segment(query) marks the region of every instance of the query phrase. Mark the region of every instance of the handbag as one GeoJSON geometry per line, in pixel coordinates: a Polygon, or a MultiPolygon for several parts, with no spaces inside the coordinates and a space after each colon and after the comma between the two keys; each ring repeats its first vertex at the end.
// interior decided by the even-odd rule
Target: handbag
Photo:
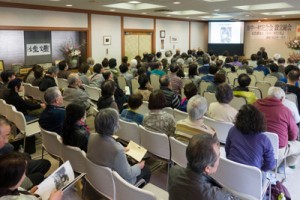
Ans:
{"type": "MultiPolygon", "coordinates": [[[[287,189],[282,183],[283,182],[277,181],[276,180],[276,184],[272,184],[271,187],[271,200],[291,200],[291,198],[290,194],[287,189]]],[[[268,193],[269,191],[267,192],[267,196],[269,195],[268,193]]]]}

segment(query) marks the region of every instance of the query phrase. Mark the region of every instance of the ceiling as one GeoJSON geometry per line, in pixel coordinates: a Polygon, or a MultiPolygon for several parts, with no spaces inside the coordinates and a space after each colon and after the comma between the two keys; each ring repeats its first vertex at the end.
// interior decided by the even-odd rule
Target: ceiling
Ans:
{"type": "Polygon", "coordinates": [[[186,0],[178,0],[174,1],[168,0],[136,0],[141,3],[127,3],[131,0],[114,0],[116,1],[108,0],[0,0],[0,2],[18,3],[36,5],[59,7],[73,9],[79,9],[117,13],[134,14],[146,16],[152,16],[198,20],[210,21],[215,20],[241,20],[245,21],[250,20],[263,20],[300,18],[300,5],[299,0],[264,0],[263,2],[260,0],[186,0]],[[73,5],[67,7],[66,5],[73,5]]]}

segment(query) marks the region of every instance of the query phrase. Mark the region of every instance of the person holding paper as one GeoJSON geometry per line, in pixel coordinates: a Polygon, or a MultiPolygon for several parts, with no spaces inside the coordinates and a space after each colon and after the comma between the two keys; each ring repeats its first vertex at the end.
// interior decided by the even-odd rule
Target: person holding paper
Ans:
{"type": "MultiPolygon", "coordinates": [[[[25,200],[36,200],[41,199],[36,195],[32,193],[38,188],[34,186],[31,191],[27,191],[19,187],[22,183],[26,176],[25,174],[27,166],[27,160],[25,156],[19,153],[11,153],[9,154],[5,154],[0,157],[0,199],[4,199],[25,200]]],[[[61,200],[63,194],[61,190],[57,191],[53,191],[50,196],[48,200],[61,200]]]]}
{"type": "Polygon", "coordinates": [[[116,142],[112,136],[120,128],[119,123],[119,117],[118,112],[114,109],[110,108],[106,108],[99,111],[95,118],[95,129],[97,133],[91,134],[88,143],[87,158],[95,164],[111,168],[113,170],[119,173],[120,176],[130,183],[134,184],[141,179],[143,179],[147,182],[149,182],[151,175],[150,169],[146,166],[144,160],[132,166],[131,167],[126,158],[125,152],[125,148],[118,142],[116,142]]]}

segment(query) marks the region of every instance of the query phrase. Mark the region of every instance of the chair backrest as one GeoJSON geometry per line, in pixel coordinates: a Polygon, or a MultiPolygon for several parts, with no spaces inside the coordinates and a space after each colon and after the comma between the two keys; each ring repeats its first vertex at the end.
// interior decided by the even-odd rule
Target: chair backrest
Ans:
{"type": "Polygon", "coordinates": [[[256,82],[256,87],[257,87],[261,90],[262,94],[262,98],[263,98],[267,97],[268,91],[271,86],[271,83],[262,81],[258,81],[260,82],[256,82]]]}
{"type": "Polygon", "coordinates": [[[248,74],[247,73],[246,69],[237,69],[236,73],[239,75],[244,73],[248,74]]]}
{"type": "Polygon", "coordinates": [[[229,84],[234,85],[234,79],[238,78],[238,74],[234,72],[229,72],[228,71],[227,76],[229,80],[229,84]]]}
{"type": "MultiPolygon", "coordinates": [[[[14,122],[16,126],[20,131],[22,133],[26,135],[26,121],[23,113],[18,111],[14,111],[11,109],[13,113],[13,117],[9,117],[14,119],[13,123],[14,122]]],[[[10,106],[9,104],[8,106],[10,106]]]]}
{"type": "Polygon", "coordinates": [[[133,78],[132,80],[131,78],[131,83],[132,91],[133,93],[136,89],[140,88],[139,87],[138,79],[137,78],[133,78]]]}
{"type": "Polygon", "coordinates": [[[249,87],[250,86],[255,87],[257,80],[256,81],[256,76],[252,74],[250,75],[249,76],[251,80],[249,87]]]}
{"type": "Polygon", "coordinates": [[[161,158],[169,160],[170,158],[170,149],[169,140],[167,135],[163,133],[157,133],[146,129],[142,126],[140,125],[139,127],[141,139],[141,146],[142,146],[147,149],[147,151],[161,158]]]}
{"type": "Polygon", "coordinates": [[[256,78],[256,81],[259,82],[259,81],[263,81],[263,80],[265,76],[263,71],[259,71],[255,70],[254,69],[253,74],[256,78]]]}
{"type": "Polygon", "coordinates": [[[24,95],[26,96],[34,98],[32,96],[32,90],[31,89],[32,85],[29,83],[23,83],[24,89],[24,95]]]}
{"type": "Polygon", "coordinates": [[[296,106],[299,110],[298,106],[298,102],[297,97],[294,93],[289,93],[287,94],[286,95],[286,99],[287,99],[295,103],[296,106]]]}
{"type": "Polygon", "coordinates": [[[96,87],[92,87],[88,85],[84,85],[85,89],[88,94],[90,99],[94,101],[98,101],[101,95],[101,89],[96,87]]]}
{"type": "Polygon", "coordinates": [[[265,82],[269,82],[271,85],[272,86],[276,85],[275,84],[278,80],[278,78],[274,76],[268,75],[269,76],[265,76],[263,80],[265,82]]]}
{"type": "Polygon", "coordinates": [[[274,154],[274,158],[277,160],[279,156],[279,139],[277,134],[272,132],[265,132],[262,134],[265,134],[269,139],[272,145],[274,154]]]}
{"type": "Polygon", "coordinates": [[[58,86],[59,88],[63,90],[63,89],[68,87],[69,83],[68,85],[68,80],[66,79],[61,78],[57,78],[58,86]]]}
{"type": "Polygon", "coordinates": [[[209,109],[209,105],[213,102],[217,102],[217,100],[215,94],[216,93],[208,92],[206,90],[206,93],[205,91],[203,95],[204,97],[207,101],[207,106],[209,109]]]}
{"type": "Polygon", "coordinates": [[[200,81],[200,86],[199,84],[200,90],[200,94],[202,97],[205,91],[206,91],[208,87],[211,83],[211,82],[204,81],[200,81]]]}
{"type": "Polygon", "coordinates": [[[262,199],[263,190],[262,187],[262,174],[261,172],[258,168],[251,166],[246,165],[235,162],[222,157],[220,157],[220,159],[218,169],[216,173],[211,176],[214,178],[219,182],[226,187],[239,193],[249,195],[256,198],[257,199],[262,199]]]}
{"type": "Polygon", "coordinates": [[[115,185],[112,174],[112,170],[110,168],[101,166],[94,163],[87,158],[86,161],[86,175],[86,179],[95,190],[103,195],[109,199],[115,199],[115,185]]]}
{"type": "Polygon", "coordinates": [[[187,165],[187,161],[188,163],[186,156],[186,152],[187,144],[184,143],[178,140],[173,137],[168,138],[170,139],[171,155],[171,160],[180,166],[185,168],[187,165]]]}
{"type": "Polygon", "coordinates": [[[143,104],[135,111],[138,113],[144,115],[149,112],[148,105],[149,103],[147,101],[143,101],[143,104]]]}
{"type": "Polygon", "coordinates": [[[124,91],[126,86],[127,86],[126,80],[124,76],[120,75],[119,75],[117,79],[118,81],[119,87],[124,91]]]}
{"type": "Polygon", "coordinates": [[[159,75],[153,74],[151,74],[150,77],[150,81],[153,88],[153,90],[160,89],[159,77],[160,79],[159,75]]]}
{"type": "Polygon", "coordinates": [[[61,148],[61,157],[64,162],[68,161],[69,160],[74,171],[78,173],[86,173],[85,163],[86,157],[86,153],[82,150],[80,148],[67,145],[62,145],[61,148]]]}
{"type": "Polygon", "coordinates": [[[45,102],[44,97],[44,92],[40,91],[38,86],[31,86],[31,87],[33,98],[42,102],[45,102]]]}
{"type": "Polygon", "coordinates": [[[243,97],[238,97],[234,96],[232,100],[229,104],[233,107],[238,110],[244,105],[247,103],[245,98],[243,97]]]}
{"type": "Polygon", "coordinates": [[[203,119],[204,119],[204,123],[209,126],[215,130],[218,138],[220,142],[221,143],[225,144],[228,134],[229,130],[235,125],[233,123],[217,121],[208,117],[204,116],[203,119]]]}
{"type": "Polygon", "coordinates": [[[153,193],[149,191],[141,189],[129,183],[120,176],[117,172],[114,171],[112,172],[113,176],[115,185],[116,193],[115,200],[135,200],[133,199],[140,200],[155,200],[157,199],[153,193]]]}
{"type": "Polygon", "coordinates": [[[62,146],[57,138],[58,134],[57,133],[45,130],[40,127],[41,131],[42,139],[42,144],[46,151],[53,156],[59,158],[61,154],[61,148],[62,146]]]}
{"type": "Polygon", "coordinates": [[[181,111],[175,108],[173,111],[175,120],[176,122],[180,120],[185,119],[188,117],[188,113],[181,111]]]}
{"type": "Polygon", "coordinates": [[[257,99],[261,99],[262,97],[262,93],[260,89],[256,87],[248,86],[249,91],[253,92],[255,95],[257,99]]]}
{"type": "Polygon", "coordinates": [[[121,139],[128,142],[131,140],[138,144],[140,144],[140,134],[138,125],[134,122],[128,122],[121,119],[119,119],[120,128],[119,129],[115,134],[121,139]]]}
{"type": "Polygon", "coordinates": [[[174,113],[173,108],[169,107],[165,107],[165,108],[162,109],[171,115],[174,116],[174,113]]]}

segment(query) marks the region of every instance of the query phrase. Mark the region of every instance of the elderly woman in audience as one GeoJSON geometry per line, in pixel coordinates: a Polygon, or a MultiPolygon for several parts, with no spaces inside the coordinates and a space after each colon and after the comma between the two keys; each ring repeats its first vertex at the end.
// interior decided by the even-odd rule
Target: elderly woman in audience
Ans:
{"type": "Polygon", "coordinates": [[[60,78],[67,79],[71,72],[70,71],[66,71],[68,70],[68,66],[66,62],[67,61],[62,61],[58,63],[59,73],[58,71],[57,78],[60,78]]]}
{"type": "Polygon", "coordinates": [[[150,111],[144,116],[143,125],[145,128],[155,132],[159,132],[167,134],[169,136],[173,136],[175,131],[175,121],[174,117],[170,114],[163,110],[163,108],[165,108],[166,103],[166,99],[164,93],[160,90],[156,90],[150,95],[149,99],[149,103],[148,107],[150,111]]]}
{"type": "Polygon", "coordinates": [[[35,86],[39,86],[41,82],[41,81],[43,78],[44,72],[44,68],[39,65],[37,65],[33,72],[34,78],[33,82],[32,80],[32,85],[35,86]]]}
{"type": "Polygon", "coordinates": [[[250,85],[251,81],[251,79],[248,74],[243,73],[238,76],[238,80],[239,86],[233,88],[233,92],[234,96],[242,97],[246,98],[247,103],[249,104],[253,104],[257,99],[254,93],[250,91],[249,92],[248,86],[250,85]]]}
{"type": "Polygon", "coordinates": [[[113,97],[116,89],[114,81],[110,80],[108,80],[104,82],[101,87],[101,96],[98,101],[97,104],[98,110],[110,107],[116,109],[118,112],[118,107],[113,97]]]}
{"type": "Polygon", "coordinates": [[[99,111],[95,118],[95,129],[97,133],[94,133],[90,135],[88,146],[87,157],[90,160],[94,163],[103,166],[108,167],[115,171],[123,178],[130,183],[134,184],[141,179],[143,179],[147,182],[149,182],[151,174],[149,168],[145,165],[145,161],[142,161],[132,166],[127,161],[125,153],[126,149],[118,142],[116,142],[112,135],[117,132],[120,127],[119,124],[119,116],[116,110],[111,108],[107,108],[99,111]]]}
{"type": "Polygon", "coordinates": [[[262,133],[266,130],[266,122],[263,113],[256,108],[252,105],[247,104],[242,106],[237,115],[236,118],[235,126],[230,129],[226,142],[225,149],[227,158],[236,162],[257,167],[263,171],[273,170],[275,166],[275,161],[272,144],[271,143],[267,136],[262,133]]]}
{"type": "MultiPolygon", "coordinates": [[[[37,188],[35,187],[29,191],[27,191],[20,187],[22,183],[26,176],[26,171],[28,162],[26,157],[19,153],[12,153],[8,154],[0,155],[0,199],[29,200],[36,200],[40,199],[37,195],[33,194],[37,188]]],[[[60,190],[58,191],[53,191],[50,196],[49,200],[62,200],[62,191],[60,190]]]]}
{"type": "Polygon", "coordinates": [[[171,72],[169,76],[171,81],[172,89],[173,92],[179,95],[181,94],[181,91],[183,87],[183,82],[181,78],[177,76],[177,73],[179,69],[179,66],[175,64],[172,64],[170,67],[170,72],[171,72]]]}
{"type": "Polygon", "coordinates": [[[89,128],[86,124],[85,122],[86,116],[86,112],[84,106],[80,104],[72,103],[66,107],[66,115],[64,120],[62,133],[63,137],[63,144],[78,147],[82,150],[87,151],[88,137],[89,139],[90,132],[89,128]]]}
{"type": "Polygon", "coordinates": [[[149,99],[149,97],[153,90],[153,88],[150,83],[147,75],[145,74],[141,74],[141,76],[140,74],[138,78],[138,82],[140,86],[140,87],[133,92],[138,93],[140,93],[143,97],[143,101],[148,101],[149,99]]]}
{"type": "Polygon", "coordinates": [[[183,140],[190,139],[193,135],[197,134],[206,133],[214,135],[215,131],[210,127],[204,124],[202,119],[207,110],[207,102],[205,98],[200,96],[201,95],[196,95],[189,99],[187,106],[188,117],[186,119],[180,120],[176,123],[176,131],[175,133],[178,138],[183,140]]]}
{"type": "Polygon", "coordinates": [[[105,80],[102,73],[104,70],[103,71],[103,66],[100,64],[98,63],[94,65],[93,70],[94,73],[89,77],[89,85],[95,87],[100,88],[102,84],[105,80]]]}
{"type": "Polygon", "coordinates": [[[46,106],[44,103],[35,103],[27,101],[24,100],[18,93],[23,91],[22,80],[18,78],[15,79],[9,82],[8,87],[8,88],[10,91],[9,95],[5,98],[5,100],[8,104],[12,104],[17,110],[23,113],[26,120],[27,121],[29,121],[35,119],[35,117],[38,117],[46,106]]]}
{"type": "Polygon", "coordinates": [[[208,112],[208,116],[214,119],[219,121],[230,122],[234,122],[235,118],[236,115],[238,111],[230,105],[229,104],[233,98],[233,93],[231,88],[228,84],[224,83],[219,85],[218,86],[215,95],[218,102],[212,102],[209,107],[208,112]]]}
{"type": "Polygon", "coordinates": [[[187,108],[188,100],[192,97],[197,94],[198,90],[194,83],[189,83],[184,86],[184,94],[186,97],[182,99],[181,103],[178,109],[184,112],[187,112],[187,108]]]}
{"type": "Polygon", "coordinates": [[[197,68],[199,67],[195,64],[191,64],[190,66],[189,64],[189,79],[191,79],[194,84],[198,89],[200,84],[201,78],[200,76],[198,76],[197,68]]]}
{"type": "Polygon", "coordinates": [[[143,97],[141,94],[137,93],[130,96],[129,95],[128,104],[129,108],[128,109],[124,109],[121,113],[121,114],[120,118],[126,121],[132,122],[136,122],[138,125],[142,124],[144,116],[136,112],[136,111],[143,103],[143,97]]]}
{"type": "Polygon", "coordinates": [[[89,85],[90,82],[87,76],[87,73],[90,67],[87,63],[83,62],[85,63],[82,63],[78,69],[78,75],[83,84],[88,85],[89,85]]]}
{"type": "Polygon", "coordinates": [[[216,92],[217,88],[218,85],[226,82],[226,77],[225,73],[221,72],[217,72],[214,76],[214,81],[209,84],[206,91],[210,92],[214,92],[212,93],[216,92]]]}

